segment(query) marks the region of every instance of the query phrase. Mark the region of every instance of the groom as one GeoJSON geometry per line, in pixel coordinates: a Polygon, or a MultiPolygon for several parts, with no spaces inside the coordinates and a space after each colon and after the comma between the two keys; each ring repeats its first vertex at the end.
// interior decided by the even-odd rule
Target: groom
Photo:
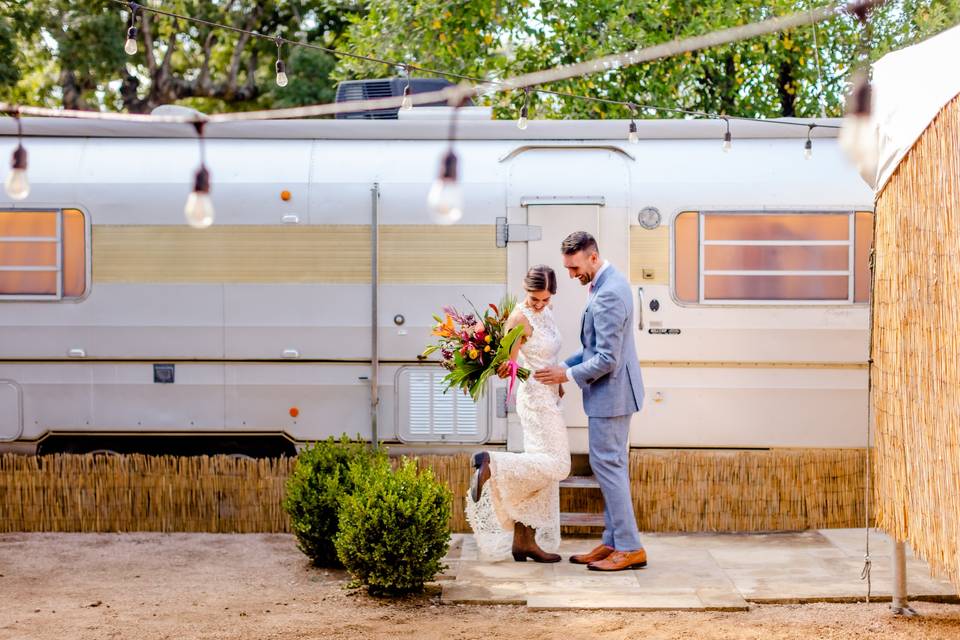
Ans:
{"type": "Polygon", "coordinates": [[[628,438],[631,415],[641,409],[644,395],[640,370],[633,337],[633,305],[630,285],[624,277],[599,256],[596,240],[588,232],[578,231],[569,235],[561,245],[564,264],[571,277],[590,287],[588,302],[583,314],[581,328],[582,350],[565,361],[566,367],[552,367],[535,372],[534,377],[543,384],[557,384],[572,380],[582,389],[584,408],[588,417],[590,465],[600,485],[605,504],[602,544],[586,554],[571,556],[570,561],[598,571],[615,571],[645,567],[648,560],[640,539],[631,499],[628,457],[628,438]]]}

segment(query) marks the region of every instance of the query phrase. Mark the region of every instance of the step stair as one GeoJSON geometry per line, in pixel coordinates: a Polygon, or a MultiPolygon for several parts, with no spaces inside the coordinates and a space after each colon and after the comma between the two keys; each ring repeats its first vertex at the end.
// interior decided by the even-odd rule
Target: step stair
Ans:
{"type": "Polygon", "coordinates": [[[570,476],[559,483],[561,488],[582,489],[599,489],[599,483],[593,475],[588,476],[570,476]]]}
{"type": "Polygon", "coordinates": [[[560,515],[560,525],[565,526],[594,527],[604,527],[604,517],[602,513],[590,513],[562,512],[560,515]]]}
{"type": "MultiPolygon", "coordinates": [[[[566,526],[591,527],[604,527],[604,518],[602,513],[560,512],[560,524],[566,526]]],[[[599,484],[594,475],[588,476],[570,476],[559,483],[561,488],[574,490],[585,489],[599,489],[599,484]]]]}

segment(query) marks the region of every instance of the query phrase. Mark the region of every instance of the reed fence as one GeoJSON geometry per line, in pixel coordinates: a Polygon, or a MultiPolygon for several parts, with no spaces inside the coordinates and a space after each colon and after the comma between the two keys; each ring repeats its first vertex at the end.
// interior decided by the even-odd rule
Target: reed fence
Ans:
{"type": "Polygon", "coordinates": [[[960,589],[960,373],[960,95],[945,106],[900,163],[876,201],[875,270],[872,389],[871,402],[875,410],[879,525],[898,539],[908,541],[915,552],[960,589]]]}
{"type": "MultiPolygon", "coordinates": [[[[59,455],[33,457],[8,454],[0,457],[0,531],[110,531],[289,532],[288,516],[281,507],[286,482],[296,459],[248,459],[225,457],[121,456],[59,455]]],[[[640,527],[646,531],[770,531],[863,526],[865,450],[805,449],[731,452],[633,450],[630,461],[633,494],[640,527]]],[[[417,464],[430,468],[454,493],[451,528],[459,533],[469,530],[462,510],[472,469],[467,454],[420,456],[417,464]]],[[[563,490],[560,505],[564,511],[594,512],[603,511],[599,490],[563,490]]],[[[566,533],[587,533],[595,530],[570,528],[566,533]]]]}

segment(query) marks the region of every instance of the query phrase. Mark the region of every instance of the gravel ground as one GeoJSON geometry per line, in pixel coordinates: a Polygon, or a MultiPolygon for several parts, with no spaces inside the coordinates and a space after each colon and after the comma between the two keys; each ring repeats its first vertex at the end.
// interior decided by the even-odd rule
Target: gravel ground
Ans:
{"type": "Polygon", "coordinates": [[[350,578],[343,572],[311,568],[289,535],[270,534],[224,535],[212,534],[0,534],[0,639],[80,640],[90,638],[182,639],[431,638],[508,638],[572,640],[576,638],[647,639],[686,638],[761,639],[960,638],[960,605],[914,603],[921,616],[910,620],[890,615],[885,604],[818,604],[787,606],[753,606],[749,612],[530,612],[519,606],[442,606],[436,593],[394,600],[372,598],[361,590],[346,588],[350,578]]]}

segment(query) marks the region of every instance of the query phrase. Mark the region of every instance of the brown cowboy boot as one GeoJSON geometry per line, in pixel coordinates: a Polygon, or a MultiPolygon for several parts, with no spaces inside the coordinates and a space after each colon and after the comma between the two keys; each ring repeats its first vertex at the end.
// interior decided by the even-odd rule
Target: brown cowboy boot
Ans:
{"type": "Polygon", "coordinates": [[[615,551],[613,547],[601,544],[588,553],[573,555],[569,558],[570,563],[581,564],[588,564],[602,560],[606,558],[615,551]]]}
{"type": "Polygon", "coordinates": [[[512,552],[514,560],[518,562],[525,562],[528,557],[536,562],[543,563],[553,563],[561,561],[561,555],[546,552],[541,549],[536,542],[535,537],[535,529],[515,521],[514,538],[512,552]]]}
{"type": "Polygon", "coordinates": [[[490,454],[484,451],[473,455],[473,465],[476,470],[471,483],[471,495],[474,502],[478,502],[480,498],[481,493],[484,483],[491,477],[490,464],[490,454]]]}

